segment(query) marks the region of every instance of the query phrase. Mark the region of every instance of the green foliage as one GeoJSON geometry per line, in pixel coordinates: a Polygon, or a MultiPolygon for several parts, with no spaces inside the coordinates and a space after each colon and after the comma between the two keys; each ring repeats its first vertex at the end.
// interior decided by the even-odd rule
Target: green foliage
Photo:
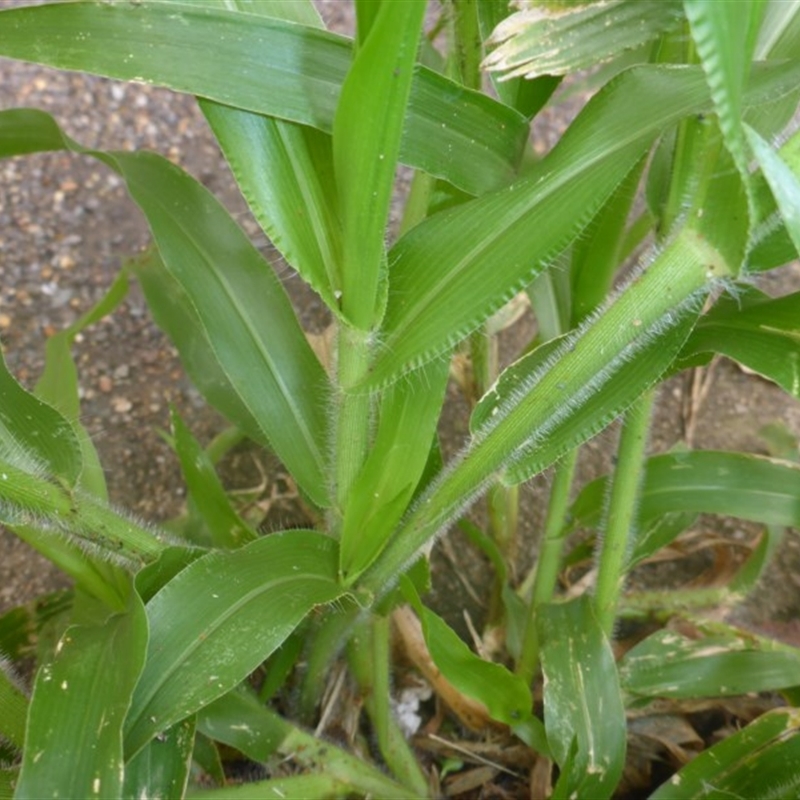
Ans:
{"type": "MultiPolygon", "coordinates": [[[[336,330],[334,363],[322,365],[278,277],[220,203],[196,180],[158,154],[91,151],[66,135],[53,117],[32,108],[0,111],[0,158],[61,149],[99,161],[118,175],[150,225],[154,246],[124,267],[105,299],[48,343],[44,375],[32,393],[21,386],[0,359],[0,521],[75,578],[75,592],[0,617],[0,649],[16,662],[36,655],[34,686],[29,694],[0,661],[0,796],[141,797],[415,797],[436,792],[390,710],[390,615],[406,598],[421,621],[415,660],[456,710],[459,703],[554,764],[553,797],[613,797],[626,771],[626,714],[666,697],[675,702],[768,691],[795,697],[800,650],[730,627],[684,618],[693,636],[659,628],[618,659],[612,643],[618,613],[647,609],[661,622],[683,606],[744,595],[759,581],[789,527],[800,528],[800,469],[795,462],[743,453],[691,451],[644,455],[654,393],[666,377],[724,354],[800,398],[799,295],[768,297],[750,285],[750,272],[772,270],[796,258],[800,247],[800,136],[784,137],[800,96],[800,14],[785,2],[535,3],[510,15],[504,3],[450,0],[439,23],[450,28],[451,52],[424,33],[425,2],[356,2],[356,42],[325,30],[310,0],[78,0],[0,10],[0,55],[127,80],[147,81],[195,95],[263,232],[330,311],[336,330]],[[172,442],[189,491],[192,521],[171,538],[109,506],[99,460],[83,427],[71,346],[78,333],[115,309],[131,275],[139,279],[154,319],[169,334],[197,388],[240,432],[282,460],[320,528],[263,533],[241,515],[216,473],[215,463],[174,409],[172,442]],[[487,489],[489,525],[464,525],[498,573],[489,623],[506,635],[495,660],[475,652],[423,601],[430,546],[487,489]],[[629,570],[673,544],[700,513],[726,514],[767,526],[761,540],[727,583],[710,592],[658,591],[644,597],[622,591],[629,570]],[[374,734],[376,762],[308,733],[333,658],[343,649],[374,734]],[[541,111],[559,80],[603,60],[596,91],[550,152],[537,159],[528,143],[529,117],[541,111]],[[537,566],[519,583],[514,568],[518,485],[554,465],[555,475],[537,566]],[[472,351],[472,379],[462,378],[471,413],[469,439],[447,463],[436,439],[453,354],[467,342],[472,351]],[[502,373],[494,366],[491,331],[504,307],[524,291],[531,299],[539,334],[502,373]],[[555,592],[567,535],[581,528],[597,529],[595,594],[566,600],[555,592]],[[579,447],[622,415],[624,422],[614,475],[589,482],[569,504],[579,447]],[[386,238],[397,165],[416,170],[400,236],[386,238]],[[239,787],[225,786],[224,764],[233,753],[267,766],[269,778],[239,787]],[[479,90],[481,65],[490,72],[499,100],[479,90]],[[200,789],[197,764],[219,788],[200,789]],[[646,252],[631,270],[627,256],[645,242],[646,252]],[[533,704],[542,679],[543,712],[533,704]]],[[[776,708],[700,755],[651,797],[796,796],[799,778],[796,712],[776,708]]]]}

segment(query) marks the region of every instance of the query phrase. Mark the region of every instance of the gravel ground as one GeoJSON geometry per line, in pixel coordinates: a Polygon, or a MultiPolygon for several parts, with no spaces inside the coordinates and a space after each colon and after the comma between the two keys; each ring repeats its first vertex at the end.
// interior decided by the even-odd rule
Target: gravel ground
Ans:
{"type": "MultiPolygon", "coordinates": [[[[45,339],[73,321],[104,295],[121,263],[148,243],[147,227],[115,175],[87,158],[61,154],[43,154],[0,162],[0,336],[10,369],[30,388],[41,370],[45,339]]],[[[186,380],[174,350],[151,320],[137,289],[112,316],[83,333],[76,346],[83,400],[82,419],[98,446],[114,502],[150,520],[165,520],[182,510],[184,492],[174,457],[158,433],[168,428],[168,405],[175,404],[200,440],[206,442],[223,424],[186,380]]],[[[192,98],[145,85],[132,85],[0,59],[0,107],[31,106],[51,112],[70,136],[87,146],[111,149],[150,148],[179,163],[219,196],[251,237],[269,254],[269,245],[250,216],[192,98]]],[[[761,425],[779,420],[800,437],[800,408],[773,386],[723,361],[712,374],[711,391],[696,417],[695,446],[765,452],[757,433],[761,425]]],[[[66,582],[46,561],[8,532],[0,531],[0,611],[66,582]]],[[[478,618],[485,609],[486,564],[457,542],[439,555],[440,581],[436,592],[453,619],[460,619],[462,605],[478,618]]],[[[795,538],[790,538],[770,580],[747,612],[752,620],[779,619],[791,627],[800,607],[800,555],[795,538]]],[[[675,380],[664,389],[652,438],[653,450],[668,448],[685,435],[685,380],[675,380]]],[[[318,331],[327,321],[320,302],[271,254],[307,326],[318,331]]],[[[540,523],[545,475],[524,489],[521,519],[528,534],[540,523]]],[[[614,429],[587,447],[580,470],[584,478],[607,468],[614,429]]],[[[447,448],[453,450],[466,434],[464,410],[451,386],[452,406],[445,432],[447,448]]],[[[229,471],[234,486],[248,486],[260,479],[249,456],[241,456],[229,471]]],[[[796,266],[769,278],[776,291],[800,287],[800,271],[796,266]]],[[[321,3],[323,14],[341,28],[348,25],[347,13],[339,1],[321,3]]],[[[751,533],[749,527],[708,519],[706,526],[736,539],[751,533]]],[[[512,332],[506,345],[511,349],[530,334],[529,320],[512,332]]],[[[280,500],[281,472],[268,468],[268,480],[280,500]]],[[[289,504],[278,508],[277,524],[285,523],[293,514],[289,504]]],[[[521,552],[520,571],[531,562],[531,553],[521,552]]],[[[0,8],[22,4],[16,0],[0,0],[0,8]]]]}

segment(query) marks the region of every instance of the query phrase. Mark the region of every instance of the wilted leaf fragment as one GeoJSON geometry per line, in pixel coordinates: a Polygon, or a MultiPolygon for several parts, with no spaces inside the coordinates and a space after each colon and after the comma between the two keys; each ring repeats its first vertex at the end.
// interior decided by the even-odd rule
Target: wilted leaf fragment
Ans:
{"type": "Polygon", "coordinates": [[[718,697],[765,691],[775,691],[797,685],[800,672],[800,650],[753,636],[722,635],[693,640],[669,630],[662,630],[650,636],[627,653],[620,663],[620,680],[625,691],[641,696],[679,698],[718,697]]]}
{"type": "Polygon", "coordinates": [[[800,738],[797,734],[800,729],[800,709],[788,708],[768,712],[740,731],[701,754],[649,796],[649,800],[705,800],[709,798],[794,798],[800,794],[800,738]]]}
{"type": "Polygon", "coordinates": [[[643,45],[675,27],[681,20],[682,3],[675,0],[660,0],[656,2],[642,2],[627,0],[613,0],[609,2],[572,5],[560,8],[543,8],[542,4],[516,12],[499,24],[488,41],[489,46],[499,45],[484,61],[483,68],[504,73],[503,80],[521,76],[530,79],[545,75],[562,75],[593,66],[622,52],[643,45]]]}

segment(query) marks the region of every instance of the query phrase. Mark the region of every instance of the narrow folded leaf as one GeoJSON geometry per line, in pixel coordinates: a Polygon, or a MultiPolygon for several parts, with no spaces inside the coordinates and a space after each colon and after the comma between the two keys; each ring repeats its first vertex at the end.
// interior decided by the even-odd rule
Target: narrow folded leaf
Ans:
{"type": "MultiPolygon", "coordinates": [[[[657,383],[673,362],[698,318],[701,308],[696,301],[670,311],[654,321],[648,330],[641,320],[641,340],[620,349],[604,363],[604,370],[579,387],[562,380],[554,384],[549,376],[565,352],[579,348],[580,336],[570,336],[539,348],[504,371],[490,392],[484,396],[474,410],[470,425],[476,432],[523,392],[530,392],[544,403],[551,402],[553,419],[547,433],[547,441],[540,441],[508,466],[502,479],[511,484],[520,484],[605,427],[625,410],[635,398],[657,383]],[[585,400],[562,420],[556,419],[558,406],[568,407],[575,391],[585,392],[585,400]],[[557,393],[547,395],[554,385],[557,393]]],[[[589,335],[589,326],[580,330],[589,335]]]]}
{"type": "MultiPolygon", "coordinates": [[[[640,496],[638,523],[640,529],[655,519],[672,512],[714,513],[772,525],[800,527],[800,465],[750,454],[715,451],[694,451],[655,456],[648,460],[640,496]]],[[[574,527],[596,524],[602,511],[606,478],[591,482],[582,490],[571,509],[574,527]]]]}
{"type": "Polygon", "coordinates": [[[48,338],[45,345],[45,365],[35,390],[37,397],[51,404],[67,417],[75,429],[81,444],[83,466],[79,482],[80,487],[104,500],[108,498],[104,473],[95,448],[88,434],[80,423],[80,406],[78,377],[71,351],[71,347],[77,335],[112,312],[127,295],[129,283],[127,273],[124,268],[117,275],[105,296],[93,307],[67,328],[48,338]]]}
{"type": "Polygon", "coordinates": [[[138,279],[156,323],[165,331],[178,350],[184,367],[191,378],[193,384],[203,395],[210,404],[241,429],[252,440],[268,448],[269,443],[263,431],[231,383],[209,341],[207,332],[195,307],[179,282],[168,272],[155,248],[150,248],[130,266],[138,279]]]}
{"type": "Polygon", "coordinates": [[[434,438],[449,374],[449,361],[441,360],[427,365],[388,389],[382,397],[376,434],[372,448],[365,464],[356,480],[346,509],[341,539],[340,568],[344,579],[349,583],[365,570],[378,554],[408,506],[426,467],[434,438]]]}
{"type": "Polygon", "coordinates": [[[175,439],[175,448],[181,463],[181,467],[190,495],[211,535],[212,544],[216,547],[225,548],[234,548],[257,538],[257,534],[235,511],[217,475],[211,460],[191,433],[174,408],[171,415],[175,439]]]}
{"type": "Polygon", "coordinates": [[[503,79],[523,76],[528,79],[546,75],[563,75],[591,67],[624,51],[638,47],[676,27],[682,19],[682,3],[678,0],[669,0],[656,3],[643,3],[627,0],[615,0],[605,3],[576,4],[550,9],[540,4],[516,12],[499,24],[488,41],[488,46],[497,46],[484,61],[484,69],[505,73],[503,79]]]}
{"type": "Polygon", "coordinates": [[[792,708],[769,711],[741,730],[699,755],[649,796],[648,800],[702,800],[711,797],[791,798],[797,796],[800,788],[800,710],[792,708]]]}
{"type": "MultiPolygon", "coordinates": [[[[24,389],[8,371],[5,361],[0,352],[0,460],[15,466],[20,470],[39,477],[45,476],[63,480],[69,485],[73,485],[78,481],[82,467],[82,455],[79,440],[70,422],[57,410],[24,389]]],[[[0,498],[2,498],[2,484],[0,484],[0,498]]]]}
{"type": "Polygon", "coordinates": [[[406,0],[400,3],[381,3],[367,34],[360,44],[341,91],[333,126],[333,156],[343,233],[341,305],[345,317],[357,328],[368,329],[376,322],[379,283],[385,276],[385,232],[403,126],[426,3],[422,0],[406,0]]]}
{"type": "Polygon", "coordinates": [[[317,532],[298,530],[267,536],[237,550],[207,554],[185,568],[147,603],[151,635],[147,661],[126,723],[126,756],[132,757],[156,735],[231,690],[276,649],[316,605],[332,602],[343,594],[337,582],[338,555],[335,541],[317,532]]]}
{"type": "Polygon", "coordinates": [[[736,290],[735,295],[725,296],[701,319],[682,350],[677,365],[679,369],[694,363],[705,354],[718,353],[733,359],[777,384],[795,397],[800,398],[800,293],[794,293],[774,299],[751,287],[736,290]]]}
{"type": "Polygon", "coordinates": [[[167,160],[153,153],[107,153],[85,150],[63,134],[49,114],[29,110],[0,111],[0,155],[31,151],[31,135],[40,150],[67,149],[92,156],[111,166],[125,179],[129,192],[146,216],[165,266],[193,307],[219,364],[242,402],[304,491],[319,505],[327,504],[326,466],[327,420],[318,399],[327,384],[327,376],[306,339],[280,281],[221,204],[204,187],[167,160]]]}
{"type": "Polygon", "coordinates": [[[563,770],[554,793],[559,797],[610,798],[625,767],[626,731],[625,715],[613,652],[596,619],[588,596],[567,603],[543,605],[540,609],[538,623],[544,684],[545,725],[550,746],[556,761],[563,770]]]}
{"type": "Polygon", "coordinates": [[[127,613],[112,615],[103,624],[69,627],[59,641],[52,659],[39,668],[31,700],[22,769],[15,798],[67,797],[72,798],[121,798],[123,771],[122,726],[136,683],[144,663],[147,644],[147,624],[143,604],[132,591],[127,613]]]}
{"type": "Polygon", "coordinates": [[[765,4],[764,0],[744,0],[735,4],[702,0],[684,0],[684,9],[690,24],[693,41],[705,72],[715,109],[726,145],[751,195],[746,144],[742,120],[744,108],[744,91],[750,76],[753,55],[765,4]]]}
{"type": "MultiPolygon", "coordinates": [[[[226,105],[331,131],[339,94],[352,59],[349,40],[320,29],[254,13],[243,13],[218,4],[186,5],[138,0],[133,3],[111,3],[88,0],[0,11],[0,55],[125,80],[144,81],[204,97],[226,105]]],[[[443,178],[474,194],[505,184],[515,172],[527,135],[527,121],[515,111],[477,92],[471,92],[425,68],[417,67],[411,92],[408,117],[401,147],[401,161],[443,178]]]]}
{"type": "MultiPolygon", "coordinates": [[[[745,125],[745,131],[748,141],[774,196],[784,224],[797,252],[800,252],[800,179],[796,173],[766,141],[751,127],[745,125]]],[[[794,151],[794,166],[800,174],[800,159],[794,151]]]]}

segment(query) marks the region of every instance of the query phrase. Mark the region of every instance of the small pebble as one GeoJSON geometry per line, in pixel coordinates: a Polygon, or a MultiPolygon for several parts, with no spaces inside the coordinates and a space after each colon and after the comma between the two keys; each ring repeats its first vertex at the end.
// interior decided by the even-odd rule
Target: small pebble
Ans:
{"type": "Polygon", "coordinates": [[[128,413],[133,407],[131,401],[126,398],[121,396],[113,397],[110,404],[116,413],[128,413]]]}

